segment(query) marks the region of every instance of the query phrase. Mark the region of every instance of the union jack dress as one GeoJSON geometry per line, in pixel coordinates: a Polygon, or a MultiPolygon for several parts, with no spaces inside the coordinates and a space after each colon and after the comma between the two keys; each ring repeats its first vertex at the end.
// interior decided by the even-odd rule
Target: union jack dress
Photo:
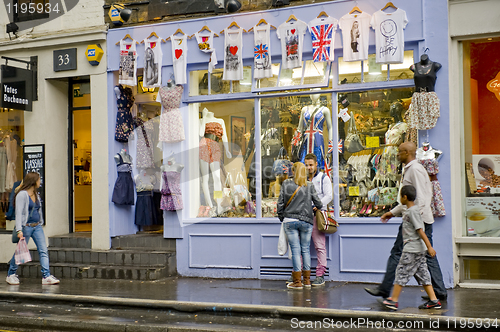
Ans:
{"type": "Polygon", "coordinates": [[[302,124],[303,128],[307,126],[304,132],[304,142],[300,154],[300,161],[304,163],[306,154],[313,153],[317,156],[318,169],[324,170],[325,160],[325,152],[323,133],[323,129],[325,118],[322,109],[325,107],[321,107],[314,115],[314,119],[309,123],[309,120],[316,107],[311,105],[305,107],[304,116],[302,124]]]}

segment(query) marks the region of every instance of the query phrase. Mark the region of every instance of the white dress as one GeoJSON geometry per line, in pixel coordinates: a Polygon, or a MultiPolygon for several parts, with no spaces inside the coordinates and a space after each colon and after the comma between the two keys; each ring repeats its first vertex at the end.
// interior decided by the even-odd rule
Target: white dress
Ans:
{"type": "Polygon", "coordinates": [[[403,63],[404,57],[404,30],[408,22],[407,16],[405,11],[399,8],[392,13],[386,13],[380,10],[373,14],[370,22],[371,26],[375,31],[376,43],[376,63],[403,63]]]}
{"type": "Polygon", "coordinates": [[[186,84],[187,82],[187,36],[185,35],[177,36],[171,35],[170,38],[172,46],[172,54],[174,75],[176,84],[186,84]]]}
{"type": "Polygon", "coordinates": [[[282,23],[277,29],[277,37],[281,40],[282,56],[282,63],[283,69],[291,69],[299,67],[302,67],[302,60],[303,38],[307,28],[307,24],[301,20],[293,21],[282,23]]]}
{"type": "Polygon", "coordinates": [[[4,139],[6,149],[7,159],[7,169],[6,176],[5,189],[8,191],[12,189],[14,184],[17,180],[16,172],[17,150],[17,141],[9,137],[11,136],[6,136],[4,139]]]}
{"type": "Polygon", "coordinates": [[[271,53],[270,46],[270,24],[265,24],[267,25],[255,26],[253,27],[254,35],[254,79],[269,78],[273,76],[272,71],[271,53]]]}
{"type": "Polygon", "coordinates": [[[236,29],[224,29],[225,37],[225,44],[224,63],[223,80],[233,80],[238,81],[243,79],[243,72],[242,49],[242,36],[243,30],[240,28],[236,29]]]}
{"type": "Polygon", "coordinates": [[[368,59],[368,55],[369,33],[371,16],[365,12],[361,13],[355,13],[344,15],[339,21],[339,26],[342,31],[343,49],[343,61],[359,61],[368,59]]]}
{"type": "Polygon", "coordinates": [[[137,58],[136,41],[134,40],[130,41],[126,40],[120,40],[120,55],[119,78],[119,84],[127,85],[132,86],[136,86],[137,70],[137,58]]]}

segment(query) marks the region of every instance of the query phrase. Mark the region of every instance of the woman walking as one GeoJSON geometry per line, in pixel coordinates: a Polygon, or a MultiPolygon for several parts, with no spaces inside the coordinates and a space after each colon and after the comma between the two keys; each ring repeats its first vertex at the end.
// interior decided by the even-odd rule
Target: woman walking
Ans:
{"type": "Polygon", "coordinates": [[[284,228],[286,234],[289,242],[292,254],[293,270],[292,274],[293,282],[286,286],[291,289],[301,289],[304,287],[311,287],[310,276],[310,267],[311,263],[310,250],[310,243],[313,227],[313,204],[318,209],[322,209],[322,203],[317,195],[313,184],[307,181],[307,171],[305,165],[297,161],[292,167],[293,179],[288,179],[283,182],[277,205],[277,211],[280,221],[285,223],[284,228]],[[301,256],[303,264],[303,269],[301,272],[301,256]]]}
{"type": "MultiPolygon", "coordinates": [[[[43,217],[40,200],[37,190],[40,186],[40,175],[35,172],[29,172],[25,177],[19,188],[16,188],[15,207],[15,215],[17,235],[19,239],[25,239],[27,244],[32,237],[39,253],[42,276],[42,285],[49,285],[58,284],[60,281],[50,274],[48,251],[42,226],[44,222],[43,217]]],[[[11,259],[6,282],[11,285],[19,285],[19,277],[15,274],[19,266],[15,262],[15,256],[11,259]]]]}

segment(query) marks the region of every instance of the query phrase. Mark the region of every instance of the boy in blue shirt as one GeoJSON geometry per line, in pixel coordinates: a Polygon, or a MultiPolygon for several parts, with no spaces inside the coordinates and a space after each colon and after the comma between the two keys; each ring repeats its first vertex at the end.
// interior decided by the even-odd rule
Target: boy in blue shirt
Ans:
{"type": "Polygon", "coordinates": [[[401,188],[400,197],[401,204],[406,205],[407,209],[403,213],[402,221],[403,251],[400,260],[396,269],[396,274],[392,296],[386,299],[382,302],[386,307],[392,310],[397,310],[398,306],[398,299],[403,287],[407,284],[410,279],[413,275],[423,287],[431,300],[419,306],[418,309],[440,309],[441,305],[436,296],[432,287],[431,279],[426,262],[426,250],[432,258],[436,255],[436,251],[432,247],[427,237],[424,232],[424,225],[422,221],[418,207],[414,203],[416,196],[416,188],[410,185],[406,185],[401,188]]]}

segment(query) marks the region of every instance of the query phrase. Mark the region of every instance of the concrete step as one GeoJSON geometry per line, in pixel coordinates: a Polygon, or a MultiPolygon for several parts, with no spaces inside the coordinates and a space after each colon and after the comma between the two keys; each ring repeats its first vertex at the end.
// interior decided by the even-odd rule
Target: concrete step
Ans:
{"type": "Polygon", "coordinates": [[[133,249],[138,248],[152,250],[176,250],[176,239],[165,239],[162,234],[135,234],[133,235],[118,236],[113,238],[112,239],[111,247],[114,249],[133,249]]]}
{"type": "MultiPolygon", "coordinates": [[[[136,249],[118,250],[114,249],[106,250],[97,250],[82,248],[69,248],[49,247],[49,261],[54,263],[99,264],[124,265],[140,265],[144,266],[149,265],[176,265],[175,256],[175,251],[169,250],[140,250],[136,249]]],[[[36,249],[30,249],[32,260],[39,263],[39,256],[36,249]]]]}
{"type": "MultiPolygon", "coordinates": [[[[170,266],[160,265],[137,266],[125,265],[101,265],[66,263],[51,263],[50,268],[51,274],[58,278],[79,278],[102,279],[113,279],[140,280],[149,281],[162,279],[176,274],[176,270],[170,266]]],[[[37,262],[30,262],[19,266],[17,273],[21,278],[41,278],[40,264],[37,262]]]]}
{"type": "Polygon", "coordinates": [[[48,246],[51,247],[74,248],[84,248],[91,249],[91,232],[79,232],[77,233],[73,233],[54,236],[49,237],[49,242],[48,246]]]}

